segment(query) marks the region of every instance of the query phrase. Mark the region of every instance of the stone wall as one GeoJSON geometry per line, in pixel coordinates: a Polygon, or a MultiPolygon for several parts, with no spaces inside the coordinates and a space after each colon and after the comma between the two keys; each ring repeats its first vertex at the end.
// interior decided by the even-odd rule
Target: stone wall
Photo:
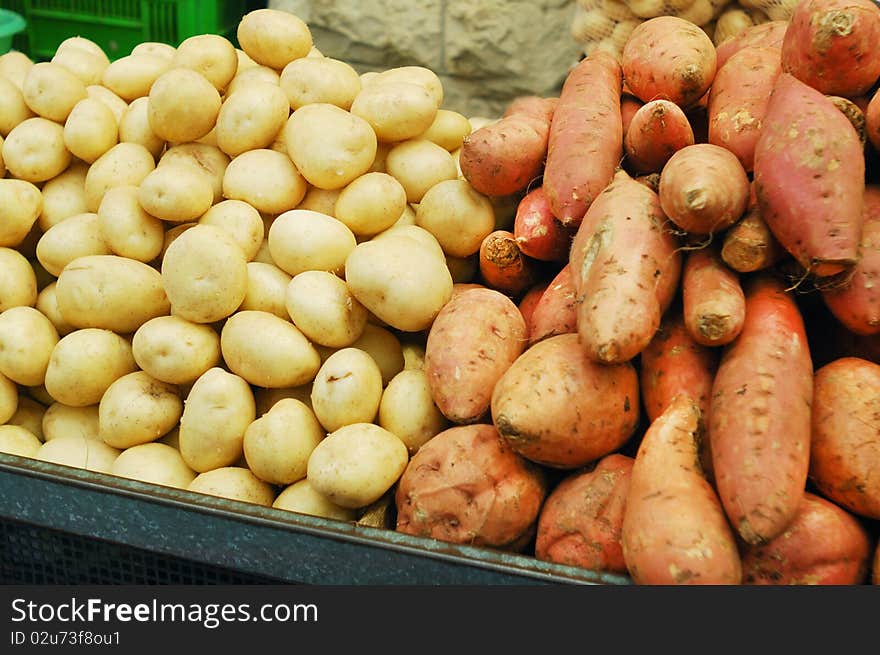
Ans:
{"type": "Polygon", "coordinates": [[[316,47],[327,56],[343,60],[363,72],[405,65],[422,65],[439,74],[444,86],[444,107],[470,116],[497,117],[514,97],[527,94],[557,95],[569,68],[577,62],[582,47],[571,37],[571,24],[576,2],[571,0],[270,0],[268,7],[292,12],[309,24],[316,47]]]}

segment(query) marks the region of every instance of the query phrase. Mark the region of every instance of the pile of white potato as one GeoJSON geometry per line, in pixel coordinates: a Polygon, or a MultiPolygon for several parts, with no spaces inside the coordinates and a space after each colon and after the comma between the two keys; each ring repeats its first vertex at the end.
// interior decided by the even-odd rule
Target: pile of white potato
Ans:
{"type": "Polygon", "coordinates": [[[13,50],[0,61],[0,452],[326,517],[355,519],[389,492],[420,445],[449,425],[431,399],[423,366],[426,331],[458,283],[473,279],[482,238],[512,216],[511,207],[477,193],[461,175],[456,152],[475,125],[460,113],[442,108],[442,83],[430,69],[412,66],[364,73],[317,50],[307,24],[292,13],[263,8],[244,15],[237,30],[238,47],[222,36],[203,33],[176,46],[146,41],[112,63],[96,43],[75,35],[62,42],[51,61],[35,62],[13,50]]]}

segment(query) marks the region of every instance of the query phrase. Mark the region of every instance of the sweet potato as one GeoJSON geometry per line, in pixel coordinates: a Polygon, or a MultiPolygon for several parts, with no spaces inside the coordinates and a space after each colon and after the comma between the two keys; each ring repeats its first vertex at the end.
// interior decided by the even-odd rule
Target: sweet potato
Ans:
{"type": "Polygon", "coordinates": [[[782,534],[763,545],[746,546],[741,549],[743,583],[753,585],[862,585],[867,579],[871,542],[866,529],[856,517],[826,499],[805,491],[798,512],[788,527],[782,534]]]}
{"type": "Polygon", "coordinates": [[[782,44],[789,20],[775,20],[758,24],[745,30],[735,37],[719,45],[716,49],[717,59],[716,63],[718,71],[722,68],[730,57],[734,54],[747,47],[772,47],[781,51],[782,44]]]}
{"type": "Polygon", "coordinates": [[[641,107],[645,104],[634,95],[624,92],[621,97],[621,108],[622,130],[623,137],[625,138],[633,117],[640,107],[641,107]]]}
{"type": "Polygon", "coordinates": [[[725,148],[735,154],[748,174],[753,170],[755,145],[762,127],[769,97],[776,78],[781,71],[779,48],[753,46],[745,48],[734,54],[716,74],[709,95],[708,112],[709,116],[708,142],[725,148]]]}
{"type": "Polygon", "coordinates": [[[689,251],[685,258],[682,275],[682,292],[684,323],[692,338],[698,343],[705,346],[720,346],[728,344],[738,336],[742,328],[745,316],[745,298],[738,273],[729,268],[721,258],[717,248],[711,245],[704,248],[689,251]]]}
{"type": "Polygon", "coordinates": [[[610,182],[623,155],[623,140],[621,110],[622,73],[620,64],[615,56],[603,51],[598,51],[583,59],[569,71],[562,88],[551,125],[543,183],[552,212],[562,224],[577,227],[594,200],[610,182]]]}
{"type": "Polygon", "coordinates": [[[871,0],[803,0],[794,7],[781,47],[782,69],[823,94],[853,97],[865,93],[880,78],[880,59],[876,55],[877,44],[880,39],[880,8],[871,0]]]}
{"type": "Polygon", "coordinates": [[[539,511],[547,493],[546,476],[540,468],[513,452],[491,424],[474,424],[448,428],[434,436],[413,455],[398,482],[394,500],[397,512],[396,530],[402,533],[430,537],[448,542],[517,550],[534,535],[539,511]]]}
{"type": "Polygon", "coordinates": [[[828,95],[829,100],[844,114],[858,134],[860,142],[863,146],[867,143],[866,127],[864,110],[852,100],[840,96],[828,95]]]}
{"type": "Polygon", "coordinates": [[[566,264],[559,271],[545,290],[535,307],[532,317],[529,334],[529,343],[532,345],[545,338],[559,334],[577,333],[577,295],[574,285],[570,264],[566,264]]]}
{"type": "Polygon", "coordinates": [[[880,456],[880,365],[859,358],[845,357],[830,362],[815,372],[809,476],[822,495],[859,516],[880,519],[880,456]]]}
{"type": "Polygon", "coordinates": [[[865,159],[858,135],[848,120],[826,96],[784,71],[777,77],[768,105],[762,130],[755,147],[754,178],[756,195],[762,216],[778,241],[808,272],[820,277],[834,275],[851,267],[856,263],[862,224],[862,207],[865,185],[865,159]]]}
{"type": "Polygon", "coordinates": [[[563,334],[546,338],[525,350],[505,372],[494,387],[491,404],[492,420],[501,435],[517,453],[536,463],[555,468],[570,469],[583,466],[620,448],[632,435],[638,423],[640,413],[638,376],[632,363],[600,364],[586,357],[576,334],[563,334]]]}
{"type": "Polygon", "coordinates": [[[757,203],[754,181],[750,185],[750,198],[746,212],[742,218],[725,232],[721,250],[721,258],[732,269],[742,274],[766,269],[773,265],[786,254],[761,216],[760,209],[757,203]]]}
{"type": "Polygon", "coordinates": [[[526,96],[513,101],[500,120],[481,127],[464,137],[459,154],[459,164],[462,173],[474,189],[488,196],[504,196],[521,192],[541,176],[546,158],[550,127],[556,105],[557,99],[534,96],[526,96]]]}
{"type": "Polygon", "coordinates": [[[525,291],[517,304],[526,326],[526,333],[530,335],[532,332],[532,328],[534,311],[537,305],[550,283],[549,281],[544,280],[535,283],[525,291]]]}
{"type": "Polygon", "coordinates": [[[633,461],[631,457],[615,453],[602,458],[593,468],[572,473],[559,482],[547,497],[538,518],[535,548],[536,559],[599,571],[625,574],[627,572],[620,541],[624,513],[633,461]]]}
{"type": "Polygon", "coordinates": [[[865,119],[865,131],[867,139],[875,150],[880,151],[880,89],[871,96],[871,97],[864,111],[865,119]]]}
{"type": "Polygon", "coordinates": [[[671,156],[683,147],[694,144],[694,133],[687,116],[678,105],[668,100],[658,99],[644,104],[634,115],[624,139],[624,147],[628,163],[632,169],[640,173],[659,172],[671,156]]]}
{"type": "Polygon", "coordinates": [[[660,323],[661,316],[671,302],[679,282],[681,267],[681,257],[676,236],[662,211],[657,194],[619,169],[612,182],[591,207],[577,231],[571,248],[570,261],[577,298],[577,325],[582,345],[589,358],[600,362],[615,363],[631,360],[649,343],[660,323]]]}
{"type": "Polygon", "coordinates": [[[721,146],[705,143],[684,147],[673,154],[661,171],[659,190],[660,204],[667,217],[681,229],[693,235],[712,235],[724,231],[742,217],[748,204],[750,182],[747,174],[739,160],[732,152],[721,146]]]}
{"type": "Polygon", "coordinates": [[[494,230],[483,239],[478,255],[480,275],[486,286],[510,296],[518,296],[534,283],[538,275],[536,261],[523,253],[512,230],[494,230]]]}
{"type": "Polygon", "coordinates": [[[813,376],[812,363],[801,313],[790,292],[786,292],[780,281],[768,274],[757,273],[745,283],[746,308],[744,325],[740,334],[723,352],[713,383],[708,422],[715,485],[731,524],[745,542],[751,544],[765,543],[783,532],[797,512],[806,483],[810,452],[810,410],[813,394],[813,376]]]}
{"type": "Polygon", "coordinates": [[[859,248],[858,260],[852,272],[844,284],[833,285],[829,288],[822,290],[823,299],[834,316],[851,331],[860,335],[871,335],[880,334],[880,186],[871,185],[866,187],[863,205],[863,225],[859,248]]]}
{"type": "Polygon", "coordinates": [[[513,233],[523,254],[538,260],[554,262],[567,261],[568,256],[574,234],[574,229],[562,225],[553,215],[543,186],[539,186],[528,192],[519,202],[514,220],[513,233]]]}
{"type": "Polygon", "coordinates": [[[638,584],[670,585],[695,584],[739,584],[741,580],[741,564],[734,535],[718,497],[702,472],[699,461],[700,413],[697,404],[688,396],[683,394],[676,397],[661,415],[651,423],[640,444],[633,465],[621,534],[624,559],[631,577],[638,584]]]}
{"type": "Polygon", "coordinates": [[[481,419],[489,408],[493,388],[503,373],[526,347],[528,337],[525,322],[518,308],[509,297],[493,289],[468,289],[454,296],[440,311],[429,329],[425,349],[425,369],[432,398],[442,413],[451,421],[458,424],[472,423],[481,419]]]}
{"type": "Polygon", "coordinates": [[[684,108],[691,106],[700,100],[710,87],[716,71],[716,49],[706,32],[689,20],[675,16],[660,16],[643,21],[633,30],[622,51],[621,62],[624,78],[633,94],[646,103],[656,99],[667,99],[684,108]]]}

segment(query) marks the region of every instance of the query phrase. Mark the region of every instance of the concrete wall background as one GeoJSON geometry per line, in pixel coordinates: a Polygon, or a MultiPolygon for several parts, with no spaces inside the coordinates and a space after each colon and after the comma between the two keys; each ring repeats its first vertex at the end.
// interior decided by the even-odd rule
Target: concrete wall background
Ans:
{"type": "Polygon", "coordinates": [[[582,46],[571,37],[571,25],[576,3],[570,0],[270,0],[268,7],[292,12],[309,24],[316,47],[327,56],[345,61],[362,73],[406,65],[422,65],[439,74],[444,86],[444,107],[470,116],[494,117],[501,114],[511,100],[521,94],[557,95],[569,68],[576,63],[582,46]]]}

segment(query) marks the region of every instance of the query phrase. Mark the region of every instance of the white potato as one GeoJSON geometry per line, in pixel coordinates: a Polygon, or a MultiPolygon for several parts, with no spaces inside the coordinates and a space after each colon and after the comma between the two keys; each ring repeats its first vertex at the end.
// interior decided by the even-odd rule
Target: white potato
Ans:
{"type": "Polygon", "coordinates": [[[170,60],[165,57],[153,54],[140,53],[126,55],[112,61],[102,74],[101,85],[110,90],[125,102],[129,103],[137,98],[147,96],[152,86],[171,66],[170,60]]]}
{"type": "Polygon", "coordinates": [[[419,203],[426,192],[440,181],[457,179],[458,175],[455,162],[449,151],[431,141],[424,139],[413,139],[398,143],[389,150],[385,162],[386,172],[396,178],[406,190],[408,203],[419,203]]]}
{"type": "Polygon", "coordinates": [[[186,463],[178,450],[166,444],[153,442],[132,447],[125,450],[118,455],[111,468],[110,473],[117,476],[158,485],[182,489],[186,489],[197,474],[186,463]]]}
{"type": "Polygon", "coordinates": [[[313,41],[310,29],[304,21],[291,12],[270,8],[261,8],[246,13],[239,22],[236,35],[240,48],[255,62],[281,71],[289,62],[308,55],[313,45],[313,41]]]}
{"type": "Polygon", "coordinates": [[[222,182],[223,194],[224,198],[241,200],[251,205],[260,212],[271,214],[279,214],[292,209],[297,206],[304,196],[307,188],[306,180],[288,156],[283,153],[266,148],[245,151],[233,158],[227,167],[222,182]]]}
{"type": "Polygon", "coordinates": [[[43,204],[43,198],[39,188],[32,183],[24,180],[10,179],[0,179],[0,247],[17,247],[27,237],[41,213],[43,204]]]}
{"type": "Polygon", "coordinates": [[[99,219],[99,229],[102,238],[113,254],[146,263],[155,260],[161,252],[164,242],[165,229],[163,221],[145,211],[138,200],[139,187],[134,185],[112,187],[104,195],[97,212],[99,219]]]}
{"type": "Polygon", "coordinates": [[[0,372],[0,425],[7,423],[18,409],[19,396],[18,385],[0,372]]]}
{"type": "Polygon", "coordinates": [[[52,282],[39,291],[35,308],[38,310],[50,321],[55,328],[59,336],[63,336],[77,329],[68,323],[61,314],[57,306],[57,299],[55,291],[57,286],[57,282],[52,282]]]}
{"type": "Polygon", "coordinates": [[[248,467],[260,479],[271,484],[288,485],[306,477],[308,459],[314,449],[325,436],[325,431],[308,405],[294,398],[284,398],[275,403],[272,408],[249,425],[245,432],[243,442],[244,453],[248,467]]]}
{"type": "Polygon", "coordinates": [[[355,236],[345,224],[330,216],[310,210],[294,209],[277,216],[268,233],[268,246],[273,261],[283,270],[292,276],[304,271],[313,270],[323,270],[333,272],[343,271],[346,259],[356,246],[355,236]]]}
{"type": "Polygon", "coordinates": [[[361,88],[360,78],[354,67],[343,61],[329,57],[304,57],[292,61],[284,67],[280,75],[279,84],[289,102],[290,109],[295,110],[305,105],[315,103],[330,103],[348,111],[361,88]]]}
{"type": "Polygon", "coordinates": [[[378,424],[394,434],[404,442],[412,455],[423,445],[434,436],[449,426],[449,422],[434,403],[428,383],[427,375],[424,370],[410,369],[400,371],[388,384],[383,393],[379,409],[378,424]]]}
{"type": "Polygon", "coordinates": [[[246,295],[237,311],[252,310],[268,312],[286,320],[290,318],[286,305],[286,294],[288,285],[292,277],[274,264],[255,261],[251,261],[247,263],[248,275],[248,285],[246,295]]]}
{"type": "Polygon", "coordinates": [[[351,105],[350,112],[364,119],[373,127],[379,141],[394,143],[418,137],[432,125],[438,109],[435,99],[425,87],[419,84],[405,81],[385,81],[371,83],[361,89],[351,105]]]}
{"type": "Polygon", "coordinates": [[[377,415],[383,389],[381,372],[373,358],[367,352],[349,347],[340,349],[332,353],[321,366],[314,378],[311,397],[313,411],[324,428],[331,432],[345,425],[356,423],[372,422],[377,415]]]}
{"type": "Polygon", "coordinates": [[[97,99],[85,97],[75,105],[66,119],[63,130],[63,135],[65,146],[71,154],[83,161],[91,163],[119,142],[118,127],[117,119],[107,105],[97,99]]]}
{"type": "Polygon", "coordinates": [[[24,427],[15,425],[0,425],[0,452],[11,455],[30,458],[35,458],[42,444],[38,438],[24,427]]]}
{"type": "Polygon", "coordinates": [[[164,57],[170,60],[175,56],[176,48],[172,45],[164,42],[144,41],[135,45],[132,49],[130,54],[135,55],[147,54],[164,57]]]}
{"type": "Polygon", "coordinates": [[[200,473],[186,488],[190,491],[263,506],[270,507],[274,501],[276,494],[271,485],[261,480],[249,469],[239,466],[227,466],[200,473]]]}
{"type": "Polygon", "coordinates": [[[186,68],[171,68],[160,75],[149,89],[148,117],[150,126],[155,134],[166,141],[174,143],[184,143],[194,141],[205,136],[214,128],[221,104],[220,94],[208,79],[194,70],[186,68]]]}
{"type": "Polygon", "coordinates": [[[171,223],[183,223],[195,221],[211,208],[214,196],[212,182],[209,176],[193,166],[182,163],[175,163],[156,167],[146,175],[139,185],[138,200],[142,208],[152,216],[171,223]]]}
{"type": "Polygon", "coordinates": [[[124,142],[115,145],[93,162],[87,171],[84,186],[87,208],[89,212],[97,212],[104,195],[108,189],[118,186],[130,185],[139,186],[145,177],[156,167],[156,163],[151,153],[142,145],[137,143],[124,142]]]}
{"type": "Polygon", "coordinates": [[[87,96],[86,86],[80,78],[62,65],[48,61],[42,61],[34,64],[25,75],[22,86],[22,94],[27,105],[39,116],[58,123],[63,123],[76,103],[87,96]]]}
{"type": "MultiPolygon", "coordinates": [[[[55,177],[45,182],[41,187],[42,205],[37,221],[40,231],[44,232],[57,223],[64,219],[74,215],[88,212],[85,191],[85,180],[89,165],[74,159],[66,170],[55,177]]],[[[4,183],[0,181],[0,189],[4,183]]]]}
{"type": "Polygon", "coordinates": [[[387,173],[377,172],[369,172],[355,179],[341,190],[334,206],[334,216],[348,226],[356,236],[365,237],[374,235],[390,227],[400,218],[407,206],[406,191],[397,179],[387,173]]]}
{"type": "Polygon", "coordinates": [[[104,240],[101,232],[99,215],[95,213],[89,212],[70,217],[56,224],[43,233],[36,246],[36,258],[51,275],[59,276],[66,265],[78,257],[92,255],[112,255],[110,248],[104,240]]]}
{"type": "Polygon", "coordinates": [[[199,170],[208,174],[212,181],[215,204],[223,200],[222,184],[226,169],[230,161],[230,157],[224,153],[215,145],[197,142],[192,142],[169,147],[160,158],[157,165],[161,166],[180,162],[193,165],[199,170]]]}
{"type": "Polygon", "coordinates": [[[407,82],[419,84],[429,91],[433,98],[437,107],[441,107],[444,96],[444,92],[440,78],[434,71],[427,67],[414,65],[408,65],[386,69],[370,77],[366,84],[379,84],[391,82],[407,82]]]}
{"type": "Polygon", "coordinates": [[[439,108],[433,122],[419,137],[433,142],[452,153],[461,147],[465,136],[469,135],[472,130],[470,122],[466,116],[454,110],[439,108]]]}
{"type": "Polygon", "coordinates": [[[318,187],[309,186],[307,191],[302,201],[297,205],[296,209],[316,211],[327,215],[335,217],[335,204],[343,188],[335,189],[322,189],[318,187]]]}
{"type": "Polygon", "coordinates": [[[31,307],[35,305],[38,292],[35,273],[29,261],[18,251],[10,248],[0,247],[0,313],[15,307],[26,306],[31,307]]]}
{"type": "Polygon", "coordinates": [[[158,160],[162,155],[166,145],[165,141],[155,134],[149,124],[148,109],[149,99],[146,95],[132,101],[118,120],[118,142],[126,142],[137,143],[143,146],[158,160]]]}
{"type": "Polygon", "coordinates": [[[51,62],[61,65],[79,78],[84,85],[99,84],[101,83],[103,73],[110,62],[105,53],[95,44],[101,54],[92,49],[79,46],[63,47],[61,43],[51,58],[51,62]]]}
{"type": "Polygon", "coordinates": [[[324,495],[316,491],[306,477],[286,487],[276,498],[272,506],[276,509],[329,519],[345,521],[354,521],[357,516],[357,510],[342,507],[333,503],[324,495]]]}
{"type": "Polygon", "coordinates": [[[86,86],[87,97],[99,100],[107,105],[111,109],[118,122],[129,105],[128,101],[125,100],[109,89],[101,84],[95,84],[86,86]]]}
{"type": "Polygon", "coordinates": [[[314,270],[300,272],[292,278],[286,290],[285,305],[290,318],[293,322],[311,342],[327,347],[340,348],[350,345],[361,336],[367,321],[367,312],[363,305],[354,298],[344,281],[332,272],[314,270]]]}
{"type": "Polygon", "coordinates": [[[290,107],[286,96],[277,84],[266,82],[252,82],[239,93],[234,92],[225,96],[218,115],[215,129],[218,147],[231,158],[249,150],[269,148],[285,126],[290,113],[290,107]]]}
{"type": "Polygon", "coordinates": [[[199,217],[198,224],[213,225],[225,230],[244,251],[246,259],[250,262],[256,255],[264,239],[264,223],[260,214],[252,205],[240,200],[228,199],[213,205],[199,217]]]}
{"type": "Polygon", "coordinates": [[[49,441],[67,436],[72,436],[84,439],[91,439],[100,440],[99,433],[99,417],[97,404],[79,407],[70,406],[58,402],[54,402],[46,408],[42,418],[41,426],[45,441],[49,441]]]}
{"type": "Polygon", "coordinates": [[[99,402],[99,437],[108,445],[121,449],[144,443],[155,441],[166,434],[177,425],[183,410],[183,402],[176,386],[159,380],[142,371],[135,371],[116,380],[109,386],[99,402]]]}
{"type": "Polygon", "coordinates": [[[235,47],[231,41],[224,36],[218,34],[207,33],[190,36],[186,38],[177,46],[171,61],[173,67],[192,69],[203,75],[218,91],[223,91],[234,77],[238,67],[238,56],[235,47]]]}
{"type": "Polygon", "coordinates": [[[6,170],[16,178],[34,183],[44,182],[62,173],[71,162],[72,156],[64,141],[64,129],[62,124],[37,115],[23,121],[10,131],[4,141],[2,148],[2,156],[6,170]]]}
{"type": "Polygon", "coordinates": [[[114,463],[121,451],[95,439],[88,439],[72,435],[64,435],[46,442],[41,445],[35,456],[37,460],[103,473],[111,473],[114,463]]]}
{"type": "Polygon", "coordinates": [[[239,66],[238,72],[226,88],[225,96],[229,96],[237,91],[242,89],[248,86],[252,83],[268,83],[276,86],[280,86],[280,74],[275,70],[271,68],[253,63],[252,65],[243,69],[239,66]]]}
{"type": "Polygon", "coordinates": [[[36,115],[25,102],[21,89],[11,81],[0,74],[0,136],[6,137],[10,131],[21,122],[36,115]]]}
{"type": "Polygon", "coordinates": [[[473,189],[465,179],[451,179],[439,182],[425,192],[416,211],[416,224],[430,232],[435,236],[446,254],[455,257],[467,257],[478,252],[483,241],[495,229],[495,214],[491,203],[487,197],[473,189]]]}
{"type": "Polygon", "coordinates": [[[137,329],[132,338],[132,348],[133,356],[138,366],[153,377],[170,384],[183,385],[191,384],[209,369],[219,365],[221,359],[220,336],[211,326],[186,320],[178,316],[160,316],[146,322],[137,329]]]}
{"type": "Polygon", "coordinates": [[[375,360],[380,370],[384,387],[398,373],[404,368],[404,363],[402,344],[395,334],[386,328],[369,322],[365,325],[361,336],[350,346],[367,352],[375,360]]]}
{"type": "Polygon", "coordinates": [[[34,434],[41,442],[44,440],[44,433],[42,429],[42,423],[43,417],[47,409],[44,405],[25,395],[19,395],[16,411],[8,420],[6,424],[22,427],[34,434]]]}
{"type": "Polygon", "coordinates": [[[0,55],[0,76],[4,76],[11,81],[20,89],[27,71],[34,65],[34,61],[25,53],[14,49],[0,55]]]}
{"type": "Polygon", "coordinates": [[[7,309],[0,313],[0,373],[17,383],[26,386],[34,386],[43,384],[51,355],[60,338],[52,322],[37,309],[29,306],[20,306],[7,309]]]}
{"type": "Polygon", "coordinates": [[[96,42],[88,38],[76,35],[66,38],[59,43],[55,51],[56,54],[65,54],[71,51],[84,51],[106,64],[110,63],[110,60],[103,48],[96,42]]]}

